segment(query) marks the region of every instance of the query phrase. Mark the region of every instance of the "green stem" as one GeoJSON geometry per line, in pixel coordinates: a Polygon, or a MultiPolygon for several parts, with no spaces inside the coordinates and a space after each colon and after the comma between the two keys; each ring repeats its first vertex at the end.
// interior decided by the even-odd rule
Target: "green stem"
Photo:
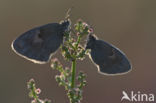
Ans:
{"type": "Polygon", "coordinates": [[[80,44],[81,36],[78,36],[78,37],[75,48],[76,48],[77,51],[78,46],[79,42],[80,44]]]}
{"type": "MultiPolygon", "coordinates": [[[[74,60],[72,62],[72,77],[71,86],[73,89],[75,85],[75,81],[76,67],[76,58],[74,58],[74,60]]],[[[78,37],[75,47],[76,52],[78,47],[79,42],[80,44],[81,36],[78,36],[78,37]]]]}
{"type": "Polygon", "coordinates": [[[76,60],[73,60],[72,63],[72,76],[71,87],[74,88],[75,86],[75,80],[76,68],[76,60]]]}
{"type": "Polygon", "coordinates": [[[36,103],[41,103],[39,100],[39,99],[35,91],[35,88],[32,84],[32,91],[34,99],[38,102],[36,103]]]}

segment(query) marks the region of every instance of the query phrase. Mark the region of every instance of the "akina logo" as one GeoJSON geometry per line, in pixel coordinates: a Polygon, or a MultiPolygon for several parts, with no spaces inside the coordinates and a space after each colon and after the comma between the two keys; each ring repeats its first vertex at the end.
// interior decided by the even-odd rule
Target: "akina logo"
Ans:
{"type": "Polygon", "coordinates": [[[152,102],[156,101],[155,100],[155,98],[153,97],[155,97],[153,93],[145,94],[147,93],[141,93],[140,91],[136,92],[132,91],[129,93],[125,92],[127,91],[122,91],[122,95],[123,95],[121,99],[121,101],[126,101],[139,102],[149,102],[147,103],[152,102]]]}

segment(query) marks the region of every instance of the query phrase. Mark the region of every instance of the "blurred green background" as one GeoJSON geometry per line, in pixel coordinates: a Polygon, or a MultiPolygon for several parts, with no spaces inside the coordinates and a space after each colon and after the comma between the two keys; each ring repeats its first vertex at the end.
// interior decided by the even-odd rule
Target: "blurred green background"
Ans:
{"type": "MultiPolygon", "coordinates": [[[[42,88],[41,98],[47,98],[51,99],[55,103],[69,103],[63,87],[59,87],[54,77],[58,72],[50,68],[50,64],[42,65],[38,65],[24,59],[16,55],[11,49],[10,45],[13,40],[18,36],[24,32],[34,27],[53,22],[58,22],[63,19],[68,8],[74,5],[74,9],[72,11],[71,19],[74,23],[75,21],[80,18],[90,24],[94,29],[95,34],[101,39],[106,41],[115,45],[126,53],[131,62],[133,66],[133,70],[128,74],[120,76],[109,76],[101,75],[97,73],[97,69],[88,57],[83,61],[79,61],[77,65],[77,71],[84,71],[87,75],[87,85],[84,89],[84,97],[82,103],[121,103],[122,91],[124,90],[128,92],[132,91],[136,92],[139,91],[142,93],[152,93],[156,94],[156,85],[155,81],[156,75],[156,53],[156,10],[156,0],[76,0],[10,0],[0,0],[0,48],[1,46],[0,53],[1,60],[0,69],[0,99],[1,103],[31,103],[30,99],[28,96],[28,92],[26,82],[31,78],[35,79],[38,87],[42,88]]],[[[54,57],[62,58],[59,51],[54,57]]],[[[64,62],[61,58],[61,62],[65,63],[64,62]]]]}

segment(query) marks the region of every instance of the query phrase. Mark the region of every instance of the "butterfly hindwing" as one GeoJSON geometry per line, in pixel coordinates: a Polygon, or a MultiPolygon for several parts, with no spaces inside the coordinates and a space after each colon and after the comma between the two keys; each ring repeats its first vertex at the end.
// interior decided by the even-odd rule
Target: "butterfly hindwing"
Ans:
{"type": "Polygon", "coordinates": [[[49,23],[51,24],[42,25],[44,26],[37,27],[26,32],[18,37],[17,39],[13,41],[12,46],[13,49],[16,53],[25,58],[36,63],[38,63],[42,64],[48,62],[48,59],[49,61],[51,55],[59,48],[63,41],[63,36],[66,29],[67,26],[68,28],[69,23],[65,24],[53,23],[49,23]]]}
{"type": "Polygon", "coordinates": [[[124,53],[120,50],[114,46],[102,40],[100,40],[96,39],[93,35],[90,35],[89,40],[88,40],[86,48],[91,49],[90,56],[90,57],[95,64],[97,65],[98,69],[99,72],[103,74],[113,75],[122,74],[127,72],[131,69],[131,65],[124,53]]]}

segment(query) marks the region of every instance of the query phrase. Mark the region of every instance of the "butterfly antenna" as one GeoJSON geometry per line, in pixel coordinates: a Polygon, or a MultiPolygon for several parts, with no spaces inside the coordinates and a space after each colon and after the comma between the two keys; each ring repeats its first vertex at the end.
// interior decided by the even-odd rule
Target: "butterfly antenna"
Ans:
{"type": "Polygon", "coordinates": [[[73,5],[72,7],[68,9],[66,13],[65,20],[68,20],[69,19],[71,14],[71,10],[73,9],[73,5]]]}

